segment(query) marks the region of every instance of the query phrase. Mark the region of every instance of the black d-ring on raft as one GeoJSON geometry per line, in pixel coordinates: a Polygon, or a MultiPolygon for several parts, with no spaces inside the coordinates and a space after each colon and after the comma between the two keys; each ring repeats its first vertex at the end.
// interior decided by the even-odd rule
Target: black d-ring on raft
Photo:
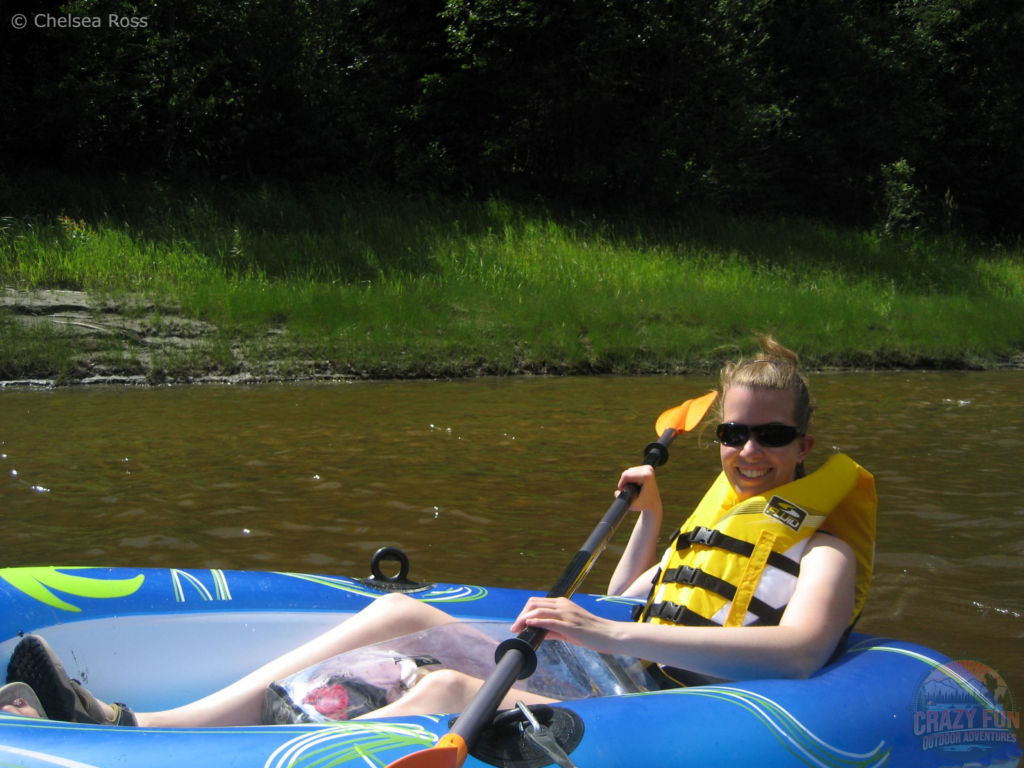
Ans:
{"type": "Polygon", "coordinates": [[[371,572],[374,579],[391,582],[399,582],[406,581],[409,569],[409,560],[403,551],[395,547],[381,547],[373,556],[371,560],[371,572]],[[387,576],[381,571],[380,564],[384,561],[395,561],[399,562],[400,566],[398,574],[392,578],[387,576]]]}
{"type": "Polygon", "coordinates": [[[402,592],[406,593],[426,591],[437,585],[432,583],[420,583],[412,581],[407,578],[409,570],[409,560],[406,554],[396,547],[387,546],[381,548],[375,552],[371,560],[371,577],[355,580],[367,587],[384,592],[402,592]],[[381,569],[381,563],[387,561],[399,562],[399,572],[393,577],[386,576],[381,569]]]}

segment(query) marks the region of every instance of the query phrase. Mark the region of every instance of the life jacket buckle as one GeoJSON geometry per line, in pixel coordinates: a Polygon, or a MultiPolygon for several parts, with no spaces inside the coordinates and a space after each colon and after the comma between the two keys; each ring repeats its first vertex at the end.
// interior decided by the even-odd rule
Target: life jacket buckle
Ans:
{"type": "Polygon", "coordinates": [[[683,565],[666,573],[664,581],[669,582],[692,586],[695,585],[699,575],[701,573],[700,569],[683,565]]]}
{"type": "Polygon", "coordinates": [[[684,606],[669,602],[660,603],[653,605],[650,613],[650,617],[669,621],[676,624],[680,623],[684,614],[685,610],[684,606]]]}
{"type": "Polygon", "coordinates": [[[698,527],[691,532],[689,537],[691,544],[700,544],[706,546],[710,546],[711,539],[715,531],[712,529],[705,527],[698,527]]]}

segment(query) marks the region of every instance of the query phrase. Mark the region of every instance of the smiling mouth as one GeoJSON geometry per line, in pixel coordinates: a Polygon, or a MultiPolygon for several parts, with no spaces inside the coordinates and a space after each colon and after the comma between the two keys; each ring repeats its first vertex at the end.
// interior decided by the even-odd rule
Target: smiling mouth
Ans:
{"type": "Polygon", "coordinates": [[[738,468],[738,472],[743,476],[750,479],[757,479],[766,475],[771,470],[767,469],[762,469],[758,470],[752,469],[738,468]]]}

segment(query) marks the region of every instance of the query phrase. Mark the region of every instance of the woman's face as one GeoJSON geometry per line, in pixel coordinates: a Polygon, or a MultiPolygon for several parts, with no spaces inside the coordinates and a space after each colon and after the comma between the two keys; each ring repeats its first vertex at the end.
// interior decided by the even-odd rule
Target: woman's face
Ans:
{"type": "MultiPolygon", "coordinates": [[[[721,462],[727,478],[741,501],[766,492],[792,481],[798,464],[810,453],[814,443],[814,436],[806,435],[783,447],[769,448],[760,445],[752,434],[750,438],[743,446],[733,447],[720,445],[721,462]]],[[[791,392],[733,386],[725,395],[723,409],[725,422],[735,422],[751,426],[775,423],[794,426],[794,399],[791,392]]]]}

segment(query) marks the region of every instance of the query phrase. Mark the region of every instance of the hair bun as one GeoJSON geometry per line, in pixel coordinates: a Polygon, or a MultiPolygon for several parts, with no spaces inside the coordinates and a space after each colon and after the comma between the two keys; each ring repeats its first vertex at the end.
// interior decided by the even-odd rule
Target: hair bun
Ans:
{"type": "Polygon", "coordinates": [[[791,392],[794,398],[794,422],[801,432],[809,433],[811,425],[811,420],[816,404],[809,391],[807,379],[799,370],[799,356],[779,342],[774,335],[758,332],[755,336],[761,348],[761,357],[746,361],[742,359],[726,364],[721,371],[722,398],[718,401],[720,410],[723,406],[725,396],[731,387],[786,391],[791,392]]]}

